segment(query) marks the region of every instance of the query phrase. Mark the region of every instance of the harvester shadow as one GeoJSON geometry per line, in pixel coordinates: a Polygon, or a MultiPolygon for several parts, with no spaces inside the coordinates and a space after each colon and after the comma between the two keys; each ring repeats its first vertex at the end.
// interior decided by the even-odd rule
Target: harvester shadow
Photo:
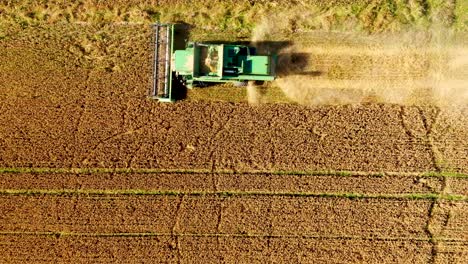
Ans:
{"type": "Polygon", "coordinates": [[[175,23],[174,30],[174,38],[173,40],[174,50],[180,50],[185,49],[186,44],[190,37],[190,32],[193,27],[194,29],[194,26],[181,21],[175,23]]]}
{"type": "Polygon", "coordinates": [[[182,100],[187,98],[188,89],[173,73],[172,92],[172,96],[174,100],[179,101],[177,100],[182,100]]]}
{"type": "Polygon", "coordinates": [[[315,77],[323,75],[323,72],[314,70],[309,70],[308,68],[311,64],[311,59],[312,53],[292,52],[280,52],[278,56],[277,68],[277,72],[278,76],[283,77],[293,75],[299,75],[306,76],[315,77]]]}

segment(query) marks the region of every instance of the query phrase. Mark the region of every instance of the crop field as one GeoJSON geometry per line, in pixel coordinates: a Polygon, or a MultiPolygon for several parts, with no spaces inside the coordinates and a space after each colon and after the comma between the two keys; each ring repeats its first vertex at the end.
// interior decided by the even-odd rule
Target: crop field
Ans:
{"type": "Polygon", "coordinates": [[[467,263],[468,257],[468,89],[467,2],[463,1],[416,0],[332,1],[97,1],[18,1],[0,2],[0,263],[102,263],[117,262],[176,263],[467,263]],[[156,21],[189,23],[191,39],[211,41],[250,41],[261,50],[279,54],[278,77],[274,82],[240,88],[225,84],[184,91],[182,99],[172,104],[158,103],[147,98],[151,76],[150,23],[156,21]]]}

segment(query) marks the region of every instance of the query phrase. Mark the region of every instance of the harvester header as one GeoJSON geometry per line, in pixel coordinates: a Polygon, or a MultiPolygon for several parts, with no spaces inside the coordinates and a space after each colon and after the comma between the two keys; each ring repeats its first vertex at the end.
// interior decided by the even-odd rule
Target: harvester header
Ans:
{"type": "Polygon", "coordinates": [[[154,99],[156,99],[162,102],[170,102],[174,101],[172,97],[172,84],[173,76],[171,68],[171,59],[174,48],[174,24],[154,24],[153,27],[154,32],[153,39],[153,50],[154,48],[153,63],[152,82],[150,96],[154,99]]]}

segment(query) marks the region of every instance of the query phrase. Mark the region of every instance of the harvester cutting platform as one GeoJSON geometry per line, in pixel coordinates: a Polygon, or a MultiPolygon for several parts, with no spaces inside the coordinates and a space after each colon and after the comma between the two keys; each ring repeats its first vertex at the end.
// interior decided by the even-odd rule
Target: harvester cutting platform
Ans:
{"type": "Polygon", "coordinates": [[[256,48],[251,46],[227,44],[220,44],[189,42],[180,47],[181,40],[176,41],[176,35],[175,24],[154,24],[154,38],[153,75],[150,96],[162,102],[171,102],[175,101],[174,93],[173,89],[175,82],[180,82],[190,89],[205,83],[219,83],[232,82],[242,85],[249,81],[270,81],[275,79],[276,56],[266,55],[256,55],[256,48]]]}

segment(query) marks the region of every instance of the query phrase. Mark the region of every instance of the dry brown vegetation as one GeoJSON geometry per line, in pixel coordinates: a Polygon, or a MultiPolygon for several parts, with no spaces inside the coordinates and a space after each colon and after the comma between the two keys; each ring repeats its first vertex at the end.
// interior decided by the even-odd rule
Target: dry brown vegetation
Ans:
{"type": "MultiPolygon", "coordinates": [[[[36,260],[46,262],[57,260],[66,262],[73,261],[84,263],[98,259],[107,262],[118,261],[124,259],[131,262],[148,261],[153,261],[156,255],[159,262],[170,262],[191,263],[195,261],[200,261],[206,263],[217,263],[221,261],[227,263],[239,263],[239,259],[248,263],[264,263],[270,261],[274,261],[278,263],[290,263],[290,261],[307,262],[339,260],[350,263],[362,261],[390,263],[394,261],[401,262],[410,261],[414,263],[426,263],[431,260],[431,246],[429,242],[421,241],[415,241],[338,240],[315,238],[235,237],[223,237],[215,238],[211,237],[183,236],[176,238],[170,236],[152,237],[66,237],[58,239],[53,236],[25,236],[4,236],[6,242],[12,245],[2,256],[4,260],[13,263],[18,263],[31,255],[40,256],[36,260]]],[[[461,262],[466,255],[454,256],[443,247],[442,251],[447,259],[461,262]]],[[[457,244],[456,247],[463,249],[464,245],[457,244]]]]}
{"type": "Polygon", "coordinates": [[[274,21],[277,14],[301,11],[301,15],[287,18],[288,28],[284,33],[322,29],[353,30],[363,30],[369,32],[396,31],[411,27],[427,28],[435,21],[449,27],[453,27],[459,30],[466,30],[466,10],[467,6],[465,1],[420,0],[400,0],[349,1],[345,0],[323,1],[311,0],[289,1],[280,0],[274,1],[253,0],[231,1],[160,1],[156,0],[114,1],[85,0],[81,1],[58,1],[54,0],[40,1],[3,1],[0,5],[0,18],[4,27],[14,24],[23,28],[33,25],[58,22],[103,24],[110,23],[147,23],[156,21],[169,22],[183,21],[196,26],[198,34],[204,31],[224,32],[229,31],[235,37],[248,37],[255,26],[263,17],[268,16],[274,21]]]}
{"type": "Polygon", "coordinates": [[[375,102],[372,97],[363,104],[314,105],[291,103],[279,86],[261,87],[264,103],[248,105],[245,90],[234,90],[228,85],[189,93],[188,98],[173,104],[160,104],[146,98],[149,70],[148,28],[144,24],[159,18],[165,22],[181,20],[197,25],[192,36],[199,39],[244,39],[256,34],[263,27],[255,27],[268,12],[286,14],[285,26],[277,33],[277,40],[292,38],[296,41],[290,51],[307,50],[312,67],[307,69],[295,56],[284,57],[297,69],[321,72],[334,81],[326,84],[362,87],[376,76],[389,81],[432,75],[435,66],[458,65],[457,78],[466,78],[464,56],[447,64],[444,53],[416,49],[424,44],[408,42],[404,53],[385,45],[388,34],[365,36],[360,33],[325,33],[317,30],[348,30],[370,32],[401,31],[408,27],[427,30],[435,20],[458,32],[455,38],[463,39],[466,22],[463,1],[234,1],[83,1],[3,1],[0,6],[0,175],[0,262],[119,262],[240,263],[290,262],[391,263],[464,263],[467,258],[468,134],[467,107],[446,108],[430,103],[404,105],[375,102]],[[297,6],[306,6],[310,12],[294,21],[286,15],[297,14],[297,6]],[[436,57],[445,63],[431,65],[436,57]],[[388,64],[378,64],[383,57],[388,64]]]}
{"type": "MultiPolygon", "coordinates": [[[[51,28],[36,29],[39,33],[28,31],[3,44],[0,78],[3,82],[1,122],[10,125],[1,127],[2,138],[1,161],[3,166],[68,167],[72,166],[186,168],[248,169],[317,170],[400,171],[466,171],[466,109],[446,110],[431,106],[404,107],[397,105],[381,104],[305,107],[296,105],[266,104],[253,107],[245,103],[228,104],[208,101],[192,102],[188,100],[172,105],[159,105],[146,99],[148,72],[146,41],[143,34],[129,39],[121,38],[136,28],[130,27],[108,29],[114,35],[94,44],[110,51],[108,56],[77,56],[68,50],[76,45],[76,33],[66,33],[67,27],[59,27],[67,38],[61,39],[56,36],[43,36],[51,28]],[[37,38],[42,41],[33,42],[37,38]]],[[[88,27],[79,34],[90,36],[102,33],[100,29],[88,27]]]]}
{"type": "MultiPolygon", "coordinates": [[[[0,173],[0,178],[3,188],[9,190],[100,190],[137,190],[141,192],[150,192],[156,190],[163,192],[195,192],[204,191],[208,193],[213,192],[254,192],[307,194],[308,193],[356,193],[372,195],[381,194],[421,194],[442,193],[444,186],[445,177],[421,176],[378,176],[374,175],[364,176],[349,174],[349,176],[333,175],[325,172],[321,175],[315,175],[252,173],[198,173],[189,171],[184,173],[180,172],[143,173],[131,172],[125,173],[121,172],[111,173],[82,173],[78,174],[72,173],[0,173]]],[[[450,177],[450,194],[467,195],[466,186],[467,178],[458,178],[450,177]]]]}

